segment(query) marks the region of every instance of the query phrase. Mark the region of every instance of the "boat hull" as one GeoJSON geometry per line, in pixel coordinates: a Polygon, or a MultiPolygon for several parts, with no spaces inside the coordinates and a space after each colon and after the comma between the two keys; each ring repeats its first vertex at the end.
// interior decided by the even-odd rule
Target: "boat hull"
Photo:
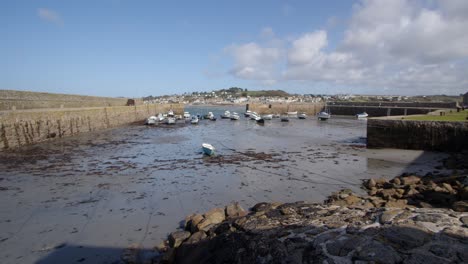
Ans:
{"type": "Polygon", "coordinates": [[[215,150],[214,147],[208,144],[202,144],[202,149],[204,154],[209,156],[213,156],[215,154],[215,150]]]}

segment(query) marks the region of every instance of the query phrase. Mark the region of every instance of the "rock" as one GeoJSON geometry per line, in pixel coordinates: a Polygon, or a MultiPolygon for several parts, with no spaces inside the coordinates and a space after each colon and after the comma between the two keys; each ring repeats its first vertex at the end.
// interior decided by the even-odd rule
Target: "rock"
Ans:
{"type": "Polygon", "coordinates": [[[385,199],[385,200],[389,200],[391,198],[396,194],[396,190],[394,189],[381,189],[383,190],[378,190],[380,191],[376,194],[379,196],[385,199]]]}
{"type": "Polygon", "coordinates": [[[221,208],[216,208],[212,209],[204,214],[205,219],[204,220],[211,223],[212,224],[216,224],[221,222],[225,220],[225,210],[221,208]]]}
{"type": "Polygon", "coordinates": [[[359,260],[370,261],[376,263],[383,263],[388,264],[399,263],[402,259],[396,251],[392,247],[385,245],[377,241],[373,240],[362,245],[358,245],[356,248],[356,252],[353,257],[359,260]]]}
{"type": "Polygon", "coordinates": [[[280,209],[281,214],[286,215],[291,215],[296,214],[296,212],[293,208],[289,207],[284,207],[280,209]]]}
{"type": "Polygon", "coordinates": [[[380,178],[375,180],[376,184],[375,186],[381,188],[386,184],[389,182],[387,180],[383,178],[380,178]]]}
{"type": "Polygon", "coordinates": [[[370,189],[368,193],[370,196],[373,196],[377,194],[378,189],[374,187],[370,188],[370,189]]]}
{"type": "Polygon", "coordinates": [[[189,221],[188,226],[189,229],[186,231],[189,231],[193,233],[197,231],[198,231],[197,226],[204,218],[201,214],[194,214],[189,221]]]}
{"type": "Polygon", "coordinates": [[[391,211],[386,211],[381,214],[380,218],[380,222],[381,224],[390,223],[398,214],[402,213],[402,210],[389,210],[391,211]]]}
{"type": "Polygon", "coordinates": [[[450,260],[443,258],[435,256],[429,253],[425,254],[418,253],[414,253],[407,257],[404,261],[405,264],[422,264],[420,263],[429,264],[437,264],[452,263],[450,260]]]}
{"type": "Polygon", "coordinates": [[[387,207],[403,208],[407,206],[407,200],[401,199],[400,200],[390,201],[386,202],[385,205],[387,207]]]}
{"type": "Polygon", "coordinates": [[[443,188],[447,190],[447,191],[451,193],[455,193],[455,192],[451,185],[447,183],[442,183],[443,188]]]}
{"type": "Polygon", "coordinates": [[[454,211],[463,212],[468,212],[468,202],[466,201],[457,201],[452,204],[452,208],[454,211]]]}
{"type": "Polygon", "coordinates": [[[354,195],[350,195],[348,196],[343,200],[345,201],[347,205],[353,205],[357,204],[361,202],[361,198],[354,195]]]}
{"type": "Polygon", "coordinates": [[[395,178],[391,181],[396,185],[401,185],[401,180],[399,178],[395,178]]]}
{"type": "Polygon", "coordinates": [[[375,180],[371,178],[371,179],[368,180],[365,185],[366,188],[371,189],[375,187],[376,187],[376,182],[375,180]]]}
{"type": "Polygon", "coordinates": [[[409,176],[405,177],[402,177],[401,179],[401,183],[404,185],[411,185],[419,183],[421,180],[421,178],[416,176],[409,176]]]}
{"type": "Polygon", "coordinates": [[[234,203],[229,205],[225,207],[225,213],[227,218],[233,218],[245,216],[248,213],[240,206],[241,205],[237,202],[234,203]]]}
{"type": "Polygon", "coordinates": [[[185,244],[193,244],[197,243],[202,240],[206,238],[207,236],[205,232],[203,231],[198,231],[191,235],[184,243],[185,244]]]}
{"type": "Polygon", "coordinates": [[[176,248],[184,241],[188,238],[190,237],[190,232],[184,231],[176,231],[178,232],[174,232],[169,235],[169,243],[172,248],[176,248]]]}
{"type": "Polygon", "coordinates": [[[382,235],[385,240],[389,242],[397,249],[412,249],[421,246],[426,243],[430,240],[432,234],[415,226],[409,225],[402,225],[400,226],[392,226],[388,227],[383,230],[382,235]]]}
{"type": "Polygon", "coordinates": [[[460,218],[460,221],[466,226],[468,226],[468,216],[464,216],[460,218]]]}
{"type": "Polygon", "coordinates": [[[358,236],[344,236],[336,239],[331,240],[330,242],[326,243],[326,246],[328,253],[337,256],[344,256],[348,255],[351,251],[355,249],[355,246],[361,244],[366,239],[358,236]]]}
{"type": "Polygon", "coordinates": [[[461,201],[462,200],[468,200],[468,186],[463,187],[460,191],[459,189],[458,196],[461,201]]]}

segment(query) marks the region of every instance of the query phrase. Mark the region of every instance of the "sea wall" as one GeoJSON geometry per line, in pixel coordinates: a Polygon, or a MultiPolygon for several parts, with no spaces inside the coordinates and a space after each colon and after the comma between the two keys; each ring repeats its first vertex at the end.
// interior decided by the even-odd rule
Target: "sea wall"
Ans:
{"type": "Polygon", "coordinates": [[[369,106],[392,107],[401,107],[403,108],[408,107],[431,108],[456,108],[457,104],[456,102],[330,102],[329,105],[355,106],[369,106]]]}
{"type": "Polygon", "coordinates": [[[434,111],[441,108],[428,108],[406,107],[398,107],[380,106],[382,107],[376,106],[362,106],[358,105],[354,106],[344,105],[329,105],[328,108],[333,115],[355,115],[364,112],[368,113],[370,117],[390,116],[411,115],[422,114],[426,114],[430,112],[434,111]]]}
{"type": "Polygon", "coordinates": [[[324,103],[281,103],[261,104],[257,104],[253,103],[255,104],[250,104],[246,105],[246,109],[261,114],[276,114],[274,113],[282,114],[288,112],[294,112],[294,111],[307,113],[309,115],[314,115],[322,110],[324,103]]]}
{"type": "Polygon", "coordinates": [[[367,148],[389,148],[412,149],[428,150],[447,151],[455,151],[468,150],[468,122],[415,121],[405,120],[383,119],[369,119],[367,122],[367,148]]]}
{"type": "Polygon", "coordinates": [[[66,109],[60,109],[9,111],[4,111],[0,112],[0,150],[5,150],[12,149],[17,147],[74,135],[85,132],[101,130],[135,122],[142,122],[149,116],[161,112],[166,112],[172,108],[176,114],[182,114],[184,110],[184,106],[180,104],[155,104],[151,105],[125,106],[88,108],[66,109]]]}
{"type": "MultiPolygon", "coordinates": [[[[67,108],[92,107],[126,106],[128,98],[120,98],[102,97],[88,96],[64,94],[59,94],[35,92],[7,90],[0,90],[0,110],[13,110],[34,109],[57,108],[67,108]]],[[[142,104],[142,99],[136,99],[135,102],[137,105],[142,104]]]]}

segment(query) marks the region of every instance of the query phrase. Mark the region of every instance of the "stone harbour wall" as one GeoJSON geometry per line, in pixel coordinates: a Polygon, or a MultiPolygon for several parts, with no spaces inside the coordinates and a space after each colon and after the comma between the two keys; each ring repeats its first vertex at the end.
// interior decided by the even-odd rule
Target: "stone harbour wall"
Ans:
{"type": "Polygon", "coordinates": [[[370,117],[393,116],[407,115],[426,114],[434,111],[439,108],[410,108],[382,106],[383,107],[375,106],[363,106],[357,105],[359,106],[339,105],[329,105],[328,107],[332,115],[351,115],[353,116],[357,114],[365,112],[369,114],[370,117]]]}
{"type": "Polygon", "coordinates": [[[7,150],[48,140],[70,136],[86,132],[101,130],[135,122],[142,122],[149,116],[162,112],[166,112],[171,109],[177,114],[182,114],[184,110],[184,106],[180,104],[155,104],[151,105],[125,106],[90,108],[33,110],[13,111],[6,111],[0,112],[0,150],[7,150]]]}
{"type": "Polygon", "coordinates": [[[245,107],[249,110],[261,114],[283,114],[287,112],[292,112],[296,111],[300,113],[303,112],[309,115],[315,115],[323,109],[324,105],[323,103],[273,103],[269,104],[249,104],[245,107]]]}
{"type": "Polygon", "coordinates": [[[411,149],[426,150],[449,151],[459,151],[468,149],[468,122],[417,121],[386,119],[369,119],[367,122],[367,148],[392,148],[411,149]]]}
{"type": "MultiPolygon", "coordinates": [[[[64,94],[60,94],[24,91],[6,90],[0,90],[0,110],[13,110],[34,109],[57,108],[68,108],[91,107],[125,106],[127,102],[128,98],[118,98],[104,97],[88,96],[64,94]]],[[[142,99],[136,99],[135,102],[138,105],[143,104],[142,99]]]]}

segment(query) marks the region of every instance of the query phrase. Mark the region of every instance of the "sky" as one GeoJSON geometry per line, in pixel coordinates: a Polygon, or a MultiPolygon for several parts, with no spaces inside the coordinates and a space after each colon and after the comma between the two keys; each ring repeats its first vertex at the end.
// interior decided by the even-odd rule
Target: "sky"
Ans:
{"type": "Polygon", "coordinates": [[[136,97],[222,89],[232,87],[240,87],[252,90],[269,89],[280,89],[293,93],[320,94],[364,94],[419,95],[440,94],[457,95],[468,91],[468,0],[376,0],[282,1],[278,0],[234,1],[129,1],[125,0],[75,1],[14,0],[0,2],[0,89],[20,90],[91,95],[136,97]]]}

